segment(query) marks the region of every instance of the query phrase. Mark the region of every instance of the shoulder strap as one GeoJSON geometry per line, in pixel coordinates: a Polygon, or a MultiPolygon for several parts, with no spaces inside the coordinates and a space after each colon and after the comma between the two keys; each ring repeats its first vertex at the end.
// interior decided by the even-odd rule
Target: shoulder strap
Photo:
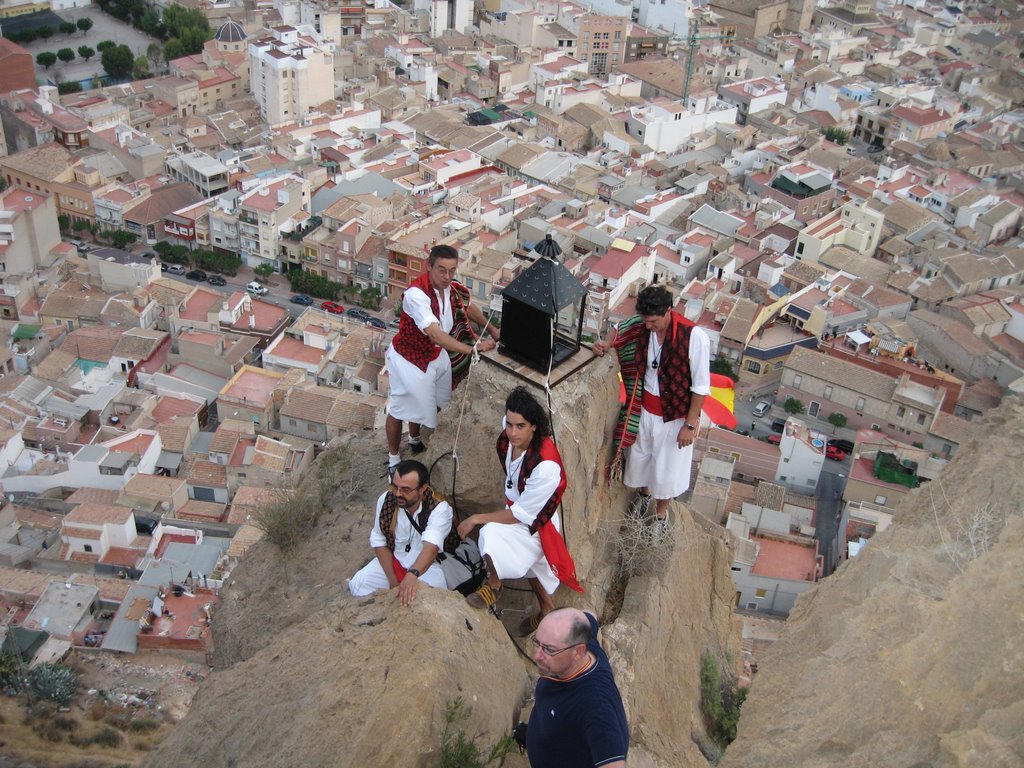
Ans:
{"type": "Polygon", "coordinates": [[[395,532],[397,524],[397,500],[392,492],[388,491],[385,496],[381,509],[379,519],[379,526],[382,534],[385,538],[387,546],[393,552],[395,548],[395,532]]]}

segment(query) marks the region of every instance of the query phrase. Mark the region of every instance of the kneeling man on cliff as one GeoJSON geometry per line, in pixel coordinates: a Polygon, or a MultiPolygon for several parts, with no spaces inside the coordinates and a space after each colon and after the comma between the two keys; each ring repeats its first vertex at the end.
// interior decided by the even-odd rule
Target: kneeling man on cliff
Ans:
{"type": "Polygon", "coordinates": [[[404,460],[395,467],[390,489],[378,498],[374,524],[369,537],[376,559],[372,560],[349,580],[349,589],[354,596],[368,595],[377,590],[398,588],[398,599],[404,607],[414,601],[420,581],[432,587],[447,589],[445,576],[436,558],[451,530],[453,514],[450,505],[442,499],[436,498],[428,483],[429,473],[425,465],[416,460],[404,460]]]}

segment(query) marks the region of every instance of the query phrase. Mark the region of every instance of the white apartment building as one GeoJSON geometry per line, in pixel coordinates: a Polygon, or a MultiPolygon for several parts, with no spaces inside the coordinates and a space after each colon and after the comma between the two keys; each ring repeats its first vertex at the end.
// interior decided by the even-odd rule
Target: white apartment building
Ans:
{"type": "Polygon", "coordinates": [[[333,54],[310,35],[302,34],[294,27],[283,25],[269,30],[267,34],[251,42],[249,46],[250,70],[250,83],[253,97],[259,106],[262,118],[272,126],[301,121],[305,115],[334,96],[334,77],[333,54]]]}
{"type": "Polygon", "coordinates": [[[864,256],[873,257],[880,239],[884,221],[884,215],[868,206],[864,201],[852,201],[804,227],[798,236],[795,254],[798,259],[817,263],[826,250],[834,246],[844,246],[864,256]]]}
{"type": "Polygon", "coordinates": [[[281,269],[280,253],[281,226],[292,216],[302,209],[309,210],[311,194],[310,180],[290,174],[262,184],[239,198],[238,215],[239,247],[238,255],[247,266],[254,268],[264,263],[269,263],[277,270],[281,269]]]}
{"type": "Polygon", "coordinates": [[[781,79],[760,77],[719,86],[718,92],[721,100],[738,108],[737,122],[744,126],[749,115],[770,109],[773,105],[786,105],[788,92],[784,83],[781,79]]]}
{"type": "Polygon", "coordinates": [[[689,21],[691,14],[691,0],[639,0],[637,21],[640,25],[653,29],[661,29],[669,32],[676,36],[685,37],[689,35],[689,21]]]}
{"type": "Polygon", "coordinates": [[[804,423],[792,417],[787,420],[780,442],[780,458],[776,473],[775,481],[806,493],[811,492],[815,489],[824,463],[826,442],[825,436],[812,430],[804,423]]]}
{"type": "Polygon", "coordinates": [[[432,37],[440,37],[444,31],[450,29],[464,34],[472,26],[473,18],[473,0],[415,0],[414,11],[424,11],[428,12],[429,28],[428,34],[432,37]]]}
{"type": "Polygon", "coordinates": [[[216,159],[202,152],[196,151],[189,153],[169,156],[164,163],[167,172],[173,179],[191,184],[201,194],[205,197],[213,197],[228,190],[230,172],[227,166],[216,159]]]}
{"type": "Polygon", "coordinates": [[[626,131],[655,151],[668,153],[675,152],[692,136],[720,124],[732,125],[736,123],[737,107],[725,104],[718,100],[713,93],[691,95],[689,107],[675,100],[659,98],[642,107],[632,107],[626,122],[626,131]]]}
{"type": "Polygon", "coordinates": [[[57,209],[54,195],[17,188],[13,188],[0,195],[0,271],[12,275],[31,274],[38,268],[50,267],[57,257],[52,251],[61,242],[57,221],[57,209]]]}

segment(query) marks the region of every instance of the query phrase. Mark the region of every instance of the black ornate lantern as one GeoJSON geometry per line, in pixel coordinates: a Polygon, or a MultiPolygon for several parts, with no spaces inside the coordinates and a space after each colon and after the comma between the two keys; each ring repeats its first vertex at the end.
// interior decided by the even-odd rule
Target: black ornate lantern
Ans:
{"type": "Polygon", "coordinates": [[[501,332],[501,345],[503,353],[538,371],[545,372],[574,355],[580,349],[587,290],[558,260],[562,248],[548,235],[533,249],[540,257],[502,291],[503,301],[501,332]]]}

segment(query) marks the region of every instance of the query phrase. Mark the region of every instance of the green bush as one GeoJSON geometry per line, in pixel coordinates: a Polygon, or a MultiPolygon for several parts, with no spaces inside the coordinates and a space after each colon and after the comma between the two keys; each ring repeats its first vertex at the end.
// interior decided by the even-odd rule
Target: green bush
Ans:
{"type": "Polygon", "coordinates": [[[499,766],[503,764],[505,758],[515,746],[514,740],[510,734],[505,734],[490,750],[486,758],[482,755],[475,736],[468,736],[460,724],[471,716],[472,710],[461,697],[446,702],[445,723],[441,735],[441,768],[484,768],[496,761],[499,766]]]}
{"type": "Polygon", "coordinates": [[[801,400],[791,397],[786,399],[784,406],[784,410],[790,414],[803,414],[805,411],[805,407],[801,400]]]}
{"type": "Polygon", "coordinates": [[[253,271],[256,276],[266,279],[273,275],[275,271],[273,266],[268,263],[261,263],[254,268],[253,271]]]}
{"type": "Polygon", "coordinates": [[[717,745],[723,749],[735,739],[741,708],[747,694],[747,689],[738,687],[734,679],[728,678],[723,679],[717,662],[710,652],[702,653],[700,677],[701,707],[708,732],[717,745]]]}
{"type": "Polygon", "coordinates": [[[232,254],[201,250],[190,252],[182,246],[173,246],[184,250],[182,261],[187,261],[190,254],[193,264],[202,269],[232,276],[234,276],[242,265],[242,261],[236,254],[232,254]]]}
{"type": "Polygon", "coordinates": [[[44,663],[30,670],[28,674],[28,685],[31,692],[40,698],[54,701],[62,705],[67,704],[74,695],[77,690],[79,683],[78,675],[71,669],[60,664],[44,663]]]}
{"type": "Polygon", "coordinates": [[[711,362],[710,369],[711,372],[726,376],[730,378],[735,382],[739,380],[739,377],[730,361],[723,357],[717,357],[711,362]]]}
{"type": "Polygon", "coordinates": [[[120,249],[125,249],[137,241],[138,237],[135,233],[129,232],[125,230],[116,230],[107,234],[113,247],[120,249]]]}
{"type": "Polygon", "coordinates": [[[344,286],[341,284],[318,275],[300,270],[290,270],[287,275],[292,291],[304,293],[314,297],[336,301],[344,286]]]}

